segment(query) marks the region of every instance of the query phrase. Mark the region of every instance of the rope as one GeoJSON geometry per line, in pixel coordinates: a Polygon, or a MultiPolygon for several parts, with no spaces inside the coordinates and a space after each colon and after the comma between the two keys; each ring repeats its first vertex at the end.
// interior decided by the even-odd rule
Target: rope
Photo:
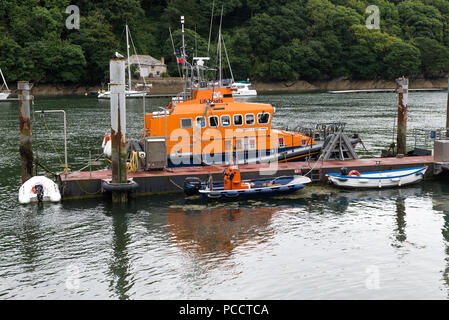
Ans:
{"type": "Polygon", "coordinates": [[[171,180],[173,179],[169,178],[169,181],[174,185],[180,189],[183,190],[185,189],[181,187],[173,181],[171,180]]]}
{"type": "Polygon", "coordinates": [[[315,163],[311,169],[305,174],[303,175],[305,176],[309,175],[316,167],[322,158],[323,155],[320,155],[320,156],[315,163]]]}
{"type": "MultiPolygon", "coordinates": [[[[59,161],[61,164],[62,165],[64,164],[59,154],[56,149],[55,145],[53,141],[53,136],[52,138],[51,132],[48,127],[47,123],[44,116],[43,118],[44,124],[47,130],[48,136],[49,134],[50,142],[55,152],[58,157],[59,161]]],[[[65,169],[66,171],[66,167],[64,165],[65,169]]]]}
{"type": "Polygon", "coordinates": [[[368,151],[364,144],[362,140],[360,138],[360,142],[364,149],[370,156],[375,156],[369,151],[368,151]]]}
{"type": "MultiPolygon", "coordinates": [[[[42,164],[38,158],[36,158],[34,162],[35,162],[36,168],[37,171],[37,166],[41,167],[43,169],[48,173],[50,173],[54,175],[56,175],[56,173],[52,171],[42,164]]],[[[36,174],[37,176],[37,172],[36,170],[36,174]]]]}
{"type": "MultiPolygon", "coordinates": [[[[88,163],[87,165],[78,170],[74,171],[76,172],[79,172],[85,169],[90,166],[88,163]]],[[[96,161],[100,159],[103,155],[101,152],[101,155],[100,153],[94,161],[96,161]]],[[[108,158],[107,160],[109,160],[108,158]]]]}
{"type": "Polygon", "coordinates": [[[133,173],[138,171],[139,163],[138,153],[136,151],[132,151],[129,163],[129,166],[128,171],[133,173]]]}
{"type": "Polygon", "coordinates": [[[101,184],[99,189],[97,189],[99,190],[93,193],[87,191],[83,189],[79,182],[76,179],[75,182],[78,186],[81,191],[89,195],[95,195],[101,192],[101,184]]]}

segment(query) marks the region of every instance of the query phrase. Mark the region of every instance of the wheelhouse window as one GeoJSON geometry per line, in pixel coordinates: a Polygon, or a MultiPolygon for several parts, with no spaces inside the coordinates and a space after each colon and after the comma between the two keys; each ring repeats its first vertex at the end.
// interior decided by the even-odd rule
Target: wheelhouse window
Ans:
{"type": "Polygon", "coordinates": [[[209,119],[209,126],[212,127],[218,127],[219,123],[219,119],[218,116],[210,116],[209,119]]]}
{"type": "Polygon", "coordinates": [[[245,121],[246,125],[254,125],[255,121],[255,119],[254,114],[246,114],[245,117],[245,121]]]}
{"type": "Polygon", "coordinates": [[[240,126],[243,125],[243,116],[239,114],[237,114],[233,116],[234,121],[234,125],[236,126],[240,126]]]}
{"type": "Polygon", "coordinates": [[[221,118],[221,126],[223,127],[227,127],[231,125],[231,119],[229,115],[222,115],[221,118]]]}
{"type": "Polygon", "coordinates": [[[197,127],[201,128],[205,128],[206,126],[206,118],[204,117],[197,117],[196,119],[196,123],[197,127]]]}
{"type": "Polygon", "coordinates": [[[192,128],[192,119],[190,118],[184,118],[182,119],[181,120],[181,128],[185,129],[192,128]]]}
{"type": "Polygon", "coordinates": [[[270,119],[270,113],[264,112],[257,114],[258,118],[258,123],[261,124],[268,124],[270,119]]]}

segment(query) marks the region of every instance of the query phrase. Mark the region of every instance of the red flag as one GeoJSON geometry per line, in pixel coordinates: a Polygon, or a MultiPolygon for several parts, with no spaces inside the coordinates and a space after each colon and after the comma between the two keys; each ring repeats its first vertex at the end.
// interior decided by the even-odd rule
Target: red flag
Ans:
{"type": "Polygon", "coordinates": [[[178,64],[184,63],[184,62],[183,58],[178,58],[177,60],[178,64]]]}

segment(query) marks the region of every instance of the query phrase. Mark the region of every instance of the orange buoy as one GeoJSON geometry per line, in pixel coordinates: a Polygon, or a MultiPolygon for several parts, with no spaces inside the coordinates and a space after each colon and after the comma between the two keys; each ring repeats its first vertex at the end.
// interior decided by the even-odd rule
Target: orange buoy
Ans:
{"type": "Polygon", "coordinates": [[[362,176],[361,175],[357,170],[353,170],[349,172],[348,176],[356,175],[358,177],[362,176]]]}

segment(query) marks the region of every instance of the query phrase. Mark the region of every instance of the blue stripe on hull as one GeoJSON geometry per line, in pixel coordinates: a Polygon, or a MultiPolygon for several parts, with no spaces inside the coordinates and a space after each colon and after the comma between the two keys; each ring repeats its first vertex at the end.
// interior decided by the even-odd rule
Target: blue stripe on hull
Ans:
{"type": "Polygon", "coordinates": [[[245,190],[242,192],[234,190],[212,192],[211,197],[204,193],[201,194],[203,200],[211,201],[212,200],[233,200],[253,198],[272,196],[281,195],[286,195],[292,193],[296,191],[304,188],[305,186],[301,184],[291,186],[287,187],[274,189],[269,188],[256,191],[251,189],[245,190]]]}
{"type": "MultiPolygon", "coordinates": [[[[271,155],[271,150],[263,150],[261,151],[253,150],[251,151],[239,152],[237,157],[240,161],[244,160],[246,161],[261,158],[259,156],[266,157],[271,155]]],[[[229,153],[221,153],[216,155],[212,154],[207,155],[205,163],[210,164],[220,165],[230,162],[230,158],[229,153]]],[[[178,160],[175,164],[169,157],[168,160],[168,167],[182,167],[199,166],[203,165],[198,158],[194,162],[192,155],[189,160],[178,164],[178,160]]],[[[287,161],[305,161],[307,158],[309,150],[305,148],[304,151],[304,156],[298,158],[298,155],[292,157],[295,159],[290,160],[287,157],[287,161]]],[[[291,147],[279,149],[278,153],[280,153],[294,149],[298,147],[291,147]]],[[[284,160],[282,157],[280,161],[284,160]]],[[[235,152],[234,155],[235,158],[235,152]]]]}

